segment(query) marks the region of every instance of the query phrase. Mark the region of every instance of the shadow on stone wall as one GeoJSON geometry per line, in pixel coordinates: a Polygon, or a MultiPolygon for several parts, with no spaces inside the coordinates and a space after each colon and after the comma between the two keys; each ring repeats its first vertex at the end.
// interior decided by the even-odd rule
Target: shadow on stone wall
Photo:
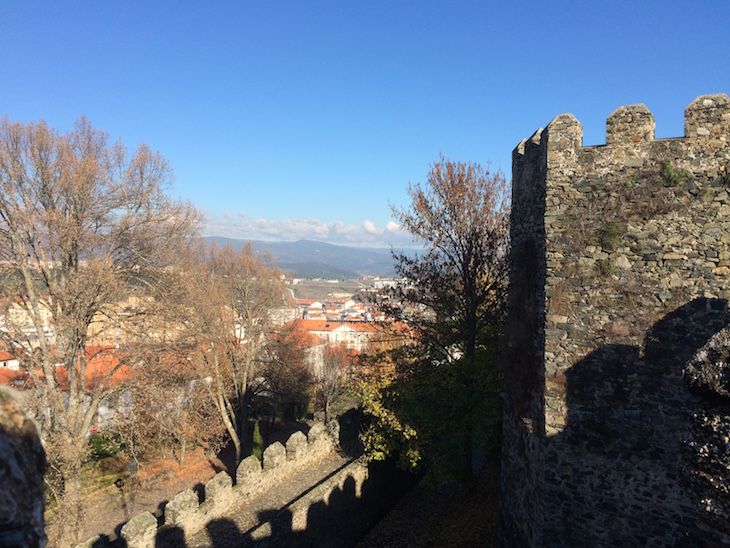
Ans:
{"type": "Polygon", "coordinates": [[[545,545],[571,543],[577,545],[646,545],[650,539],[663,545],[681,543],[693,526],[697,516],[679,478],[680,441],[688,426],[693,399],[684,386],[681,376],[683,366],[712,335],[730,323],[727,302],[723,300],[698,298],[672,312],[656,323],[648,332],[642,347],[608,344],[591,353],[566,372],[566,401],[568,412],[565,429],[561,434],[546,438],[546,494],[545,545]]]}
{"type": "Polygon", "coordinates": [[[13,546],[34,547],[45,546],[47,540],[44,530],[45,497],[43,477],[47,467],[46,454],[32,418],[25,413],[21,394],[7,387],[0,385],[0,546],[13,546]]]}
{"type": "MultiPolygon", "coordinates": [[[[207,524],[206,529],[211,546],[218,548],[229,547],[272,547],[281,546],[304,547],[341,547],[352,546],[366,534],[394,505],[401,496],[414,485],[418,478],[397,468],[393,462],[368,464],[364,480],[348,475],[342,480],[337,478],[334,485],[327,485],[340,471],[334,472],[281,509],[262,510],[258,515],[260,524],[248,531],[241,531],[233,519],[226,517],[213,520],[207,524]]],[[[155,540],[155,547],[186,547],[184,532],[179,527],[160,529],[155,540]]]]}

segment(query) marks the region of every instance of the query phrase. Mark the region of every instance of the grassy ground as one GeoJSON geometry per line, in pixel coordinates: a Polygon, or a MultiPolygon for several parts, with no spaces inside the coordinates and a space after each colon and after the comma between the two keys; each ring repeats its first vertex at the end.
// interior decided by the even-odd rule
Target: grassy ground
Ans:
{"type": "Polygon", "coordinates": [[[115,457],[109,457],[101,460],[89,462],[83,465],[82,470],[82,487],[85,494],[110,486],[119,478],[126,479],[129,475],[127,468],[128,461],[115,457]]]}

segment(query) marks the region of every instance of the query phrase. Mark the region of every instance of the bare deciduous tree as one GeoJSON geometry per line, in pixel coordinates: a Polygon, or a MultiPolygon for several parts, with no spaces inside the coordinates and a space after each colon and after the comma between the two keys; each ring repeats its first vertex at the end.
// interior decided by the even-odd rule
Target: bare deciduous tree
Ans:
{"type": "Polygon", "coordinates": [[[470,359],[491,327],[503,320],[506,294],[509,209],[506,181],[502,173],[485,171],[479,165],[450,161],[442,158],[432,166],[425,186],[408,184],[408,193],[413,203],[408,209],[392,208],[395,217],[417,240],[425,245],[427,253],[414,256],[396,254],[396,271],[408,282],[395,290],[395,296],[416,305],[431,314],[407,314],[402,319],[422,331],[421,335],[427,337],[441,354],[441,359],[452,359],[458,355],[470,359]]]}
{"type": "Polygon", "coordinates": [[[199,375],[207,381],[206,385],[235,447],[237,463],[244,456],[250,454],[252,441],[248,432],[249,412],[252,399],[261,384],[266,336],[272,330],[271,313],[285,303],[286,294],[280,273],[269,258],[257,256],[249,243],[236,253],[230,245],[218,250],[214,245],[210,250],[208,259],[190,281],[189,304],[197,312],[190,320],[189,327],[194,336],[198,350],[199,375]]]}
{"type": "Polygon", "coordinates": [[[196,372],[194,366],[186,357],[169,351],[152,355],[149,364],[135,375],[128,387],[132,408],[115,421],[115,429],[126,443],[127,451],[136,460],[138,456],[153,455],[161,449],[171,452],[180,465],[184,466],[187,452],[190,447],[203,446],[207,451],[215,453],[223,444],[225,433],[219,419],[216,407],[210,399],[196,372]]]}
{"type": "Polygon", "coordinates": [[[314,382],[316,399],[324,414],[325,425],[329,423],[331,406],[346,392],[352,358],[346,349],[337,347],[328,347],[323,350],[322,362],[314,375],[314,382]]]}
{"type": "Polygon", "coordinates": [[[117,353],[119,361],[102,372],[88,368],[91,358],[86,348],[92,324],[105,324],[97,329],[122,329],[133,315],[119,305],[132,294],[141,304],[151,288],[157,287],[182,248],[196,235],[199,214],[187,204],[173,201],[165,193],[173,174],[166,159],[142,143],[132,155],[120,141],[110,145],[106,134],[94,128],[84,117],[77,121],[72,131],[62,134],[48,127],[44,122],[22,124],[0,119],[0,275],[2,279],[2,344],[17,357],[43,407],[41,418],[50,458],[55,460],[63,478],[60,545],[73,545],[77,540],[80,518],[80,471],[87,452],[86,439],[101,401],[117,388],[111,379],[122,367],[137,364],[132,351],[117,353]]]}

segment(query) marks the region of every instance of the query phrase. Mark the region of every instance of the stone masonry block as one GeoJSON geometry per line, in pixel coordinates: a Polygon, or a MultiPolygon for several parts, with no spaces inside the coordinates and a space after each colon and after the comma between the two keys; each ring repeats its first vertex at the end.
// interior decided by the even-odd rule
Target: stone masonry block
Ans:
{"type": "Polygon", "coordinates": [[[121,535],[124,539],[128,548],[154,548],[157,529],[157,520],[150,512],[146,511],[137,515],[124,525],[121,530],[121,535]]]}
{"type": "Polygon", "coordinates": [[[303,458],[307,451],[307,437],[303,432],[299,431],[292,434],[286,443],[286,454],[287,460],[298,460],[303,458]]]}
{"type": "Polygon", "coordinates": [[[166,525],[181,525],[193,514],[198,510],[199,502],[198,495],[191,489],[187,489],[174,496],[172,500],[165,505],[164,513],[166,525]]]}
{"type": "Polygon", "coordinates": [[[328,432],[332,439],[339,442],[340,438],[340,424],[337,419],[333,419],[328,423],[327,428],[328,432]]]}
{"type": "Polygon", "coordinates": [[[95,548],[105,546],[105,542],[100,535],[96,535],[77,545],[75,548],[95,548]]]}
{"type": "Polygon", "coordinates": [[[257,457],[251,455],[243,460],[239,465],[236,472],[236,484],[240,485],[260,475],[261,471],[261,464],[257,457]]]}
{"type": "Polygon", "coordinates": [[[334,447],[335,443],[331,434],[323,423],[315,423],[310,430],[307,437],[309,450],[311,453],[322,454],[330,451],[334,447]]]}
{"type": "Polygon", "coordinates": [[[232,484],[232,478],[225,472],[219,472],[205,484],[205,500],[215,505],[219,504],[230,495],[232,484]]]}
{"type": "Polygon", "coordinates": [[[265,449],[263,455],[263,466],[264,470],[274,469],[280,467],[286,460],[286,448],[279,442],[274,442],[265,449]]]}
{"type": "Polygon", "coordinates": [[[685,110],[685,136],[690,137],[726,136],[730,134],[730,98],[724,93],[705,95],[696,98],[685,110]]]}
{"type": "Polygon", "coordinates": [[[312,445],[316,444],[322,441],[327,439],[327,432],[326,428],[323,423],[317,421],[310,429],[307,435],[308,443],[312,445]]]}
{"type": "Polygon", "coordinates": [[[634,144],[654,140],[655,126],[654,116],[644,104],[636,104],[617,108],[607,119],[606,132],[606,144],[634,144]]]}
{"type": "Polygon", "coordinates": [[[555,150],[576,150],[582,146],[583,134],[583,130],[582,126],[572,114],[567,113],[559,115],[552,120],[541,134],[541,138],[547,137],[550,149],[555,150]]]}

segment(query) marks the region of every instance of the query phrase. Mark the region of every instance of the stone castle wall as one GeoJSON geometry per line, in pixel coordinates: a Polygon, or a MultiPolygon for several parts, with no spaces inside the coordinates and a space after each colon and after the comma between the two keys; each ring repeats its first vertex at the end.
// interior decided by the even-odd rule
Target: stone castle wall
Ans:
{"type": "Polygon", "coordinates": [[[0,509],[0,546],[22,546],[33,548],[45,546],[48,541],[44,529],[45,495],[43,477],[47,467],[46,454],[35,424],[24,408],[21,394],[8,387],[0,386],[0,509]]]}
{"type": "Polygon", "coordinates": [[[644,545],[650,542],[672,545],[688,535],[695,525],[699,503],[688,495],[679,472],[680,439],[690,425],[689,412],[694,402],[680,380],[683,364],[719,329],[730,323],[727,303],[730,295],[730,100],[726,94],[700,96],[685,110],[685,137],[654,140],[654,117],[643,104],[618,108],[607,119],[606,146],[582,147],[582,125],[570,114],[561,115],[516,148],[513,154],[512,238],[513,258],[505,356],[505,405],[502,477],[502,542],[507,545],[644,545]]]}
{"type": "MultiPolygon", "coordinates": [[[[224,517],[252,498],[257,496],[278,483],[284,481],[294,473],[334,450],[335,444],[323,424],[315,423],[307,434],[296,432],[290,436],[285,446],[277,441],[266,448],[263,455],[263,466],[255,456],[248,457],[241,462],[236,471],[236,484],[233,486],[233,478],[225,472],[220,472],[206,483],[204,491],[205,502],[200,503],[198,494],[191,489],[180,492],[165,506],[160,528],[158,518],[148,511],[135,516],[121,528],[121,535],[128,548],[142,548],[166,545],[174,546],[181,537],[189,537],[202,530],[212,521],[224,517]]],[[[106,544],[103,538],[96,536],[81,544],[77,548],[97,548],[106,544]]],[[[357,481],[361,483],[368,474],[358,471],[357,481]]]]}

